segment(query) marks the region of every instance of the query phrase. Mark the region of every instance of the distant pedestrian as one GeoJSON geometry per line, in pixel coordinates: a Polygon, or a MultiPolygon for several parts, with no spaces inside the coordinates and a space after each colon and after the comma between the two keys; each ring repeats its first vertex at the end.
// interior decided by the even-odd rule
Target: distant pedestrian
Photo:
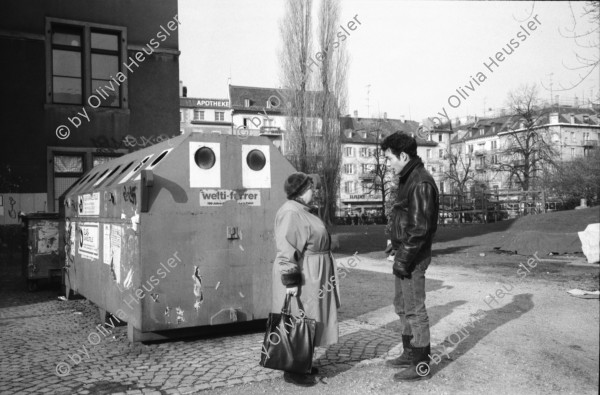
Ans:
{"type": "Polygon", "coordinates": [[[422,160],[417,155],[417,145],[415,139],[405,134],[399,132],[386,137],[382,143],[381,148],[390,166],[400,178],[396,202],[393,207],[390,220],[392,250],[395,250],[393,270],[395,276],[395,295],[394,302],[395,310],[399,317],[402,331],[403,353],[399,358],[387,361],[388,365],[407,368],[394,375],[394,381],[407,381],[418,380],[429,376],[430,335],[429,321],[425,305],[425,273],[431,261],[431,249],[433,237],[436,231],[439,206],[438,199],[439,193],[434,180],[424,167],[422,160]]]}
{"type": "MultiPolygon", "coordinates": [[[[278,313],[287,294],[298,297],[304,311],[299,311],[295,302],[289,305],[294,316],[305,316],[316,320],[316,330],[314,346],[326,346],[338,342],[339,333],[337,311],[340,306],[336,266],[331,251],[331,238],[320,218],[312,213],[309,205],[312,201],[315,187],[313,178],[303,173],[294,173],[285,181],[284,188],[288,199],[277,212],[275,219],[275,237],[277,252],[273,267],[272,311],[278,313]]],[[[283,380],[299,385],[315,384],[313,376],[285,372],[283,380]]],[[[311,374],[317,374],[315,368],[311,374]]]]}
{"type": "Polygon", "coordinates": [[[354,225],[358,225],[359,218],[357,214],[355,212],[353,219],[353,223],[354,225]]]}

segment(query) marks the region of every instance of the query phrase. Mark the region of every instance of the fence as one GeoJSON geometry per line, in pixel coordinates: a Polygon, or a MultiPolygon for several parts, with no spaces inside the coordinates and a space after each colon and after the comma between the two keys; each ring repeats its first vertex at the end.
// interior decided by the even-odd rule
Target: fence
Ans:
{"type": "Polygon", "coordinates": [[[440,194],[439,224],[482,223],[487,223],[537,214],[564,209],[563,203],[557,199],[547,199],[543,191],[525,191],[500,190],[490,193],[483,193],[462,195],[456,194],[440,194]]]}

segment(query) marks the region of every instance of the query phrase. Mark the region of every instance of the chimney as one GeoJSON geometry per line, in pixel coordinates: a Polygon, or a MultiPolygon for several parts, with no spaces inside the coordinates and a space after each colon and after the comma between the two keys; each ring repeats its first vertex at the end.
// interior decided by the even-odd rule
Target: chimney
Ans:
{"type": "Polygon", "coordinates": [[[187,87],[183,86],[182,91],[182,95],[183,97],[187,97],[187,87]]]}
{"type": "Polygon", "coordinates": [[[354,118],[358,118],[358,111],[356,110],[354,110],[353,115],[354,113],[354,118]]]}
{"type": "Polygon", "coordinates": [[[387,112],[384,112],[383,117],[383,119],[387,119],[387,112]]]}
{"type": "Polygon", "coordinates": [[[180,79],[179,84],[179,96],[182,97],[183,97],[183,83],[180,79]]]}

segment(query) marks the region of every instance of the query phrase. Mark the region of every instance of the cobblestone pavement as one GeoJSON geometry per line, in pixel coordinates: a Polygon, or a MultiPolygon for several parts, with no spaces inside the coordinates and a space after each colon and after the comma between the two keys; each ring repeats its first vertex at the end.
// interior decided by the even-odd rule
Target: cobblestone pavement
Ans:
{"type": "MultiPolygon", "coordinates": [[[[132,345],[127,341],[127,326],[98,328],[99,316],[96,307],[86,300],[59,301],[56,291],[44,290],[34,293],[5,289],[0,291],[0,394],[109,394],[116,393],[139,394],[177,394],[194,393],[237,384],[282,378],[281,372],[263,368],[258,365],[264,332],[203,339],[132,345]]],[[[401,340],[399,334],[388,329],[350,319],[340,323],[340,343],[325,349],[316,349],[316,365],[323,374],[345,371],[360,361],[381,357],[388,352],[393,356],[401,350],[397,347],[401,340]]]]}

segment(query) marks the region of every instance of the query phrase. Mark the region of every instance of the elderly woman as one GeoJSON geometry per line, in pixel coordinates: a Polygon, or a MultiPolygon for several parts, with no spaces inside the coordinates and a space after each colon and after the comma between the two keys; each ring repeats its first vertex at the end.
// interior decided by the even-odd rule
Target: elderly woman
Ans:
{"type": "MultiPolygon", "coordinates": [[[[298,295],[304,311],[300,312],[296,302],[291,303],[292,314],[299,316],[305,315],[309,318],[316,320],[315,346],[326,346],[338,342],[338,326],[337,311],[340,305],[336,267],[330,251],[331,238],[320,218],[312,213],[309,205],[313,199],[315,182],[311,176],[300,172],[289,176],[284,185],[284,189],[288,199],[277,212],[275,220],[275,237],[277,253],[273,268],[273,287],[272,308],[274,312],[279,312],[287,294],[298,295]]],[[[287,373],[283,375],[286,381],[302,385],[308,380],[308,376],[287,373]]],[[[317,373],[314,368],[312,374],[317,373]]]]}

